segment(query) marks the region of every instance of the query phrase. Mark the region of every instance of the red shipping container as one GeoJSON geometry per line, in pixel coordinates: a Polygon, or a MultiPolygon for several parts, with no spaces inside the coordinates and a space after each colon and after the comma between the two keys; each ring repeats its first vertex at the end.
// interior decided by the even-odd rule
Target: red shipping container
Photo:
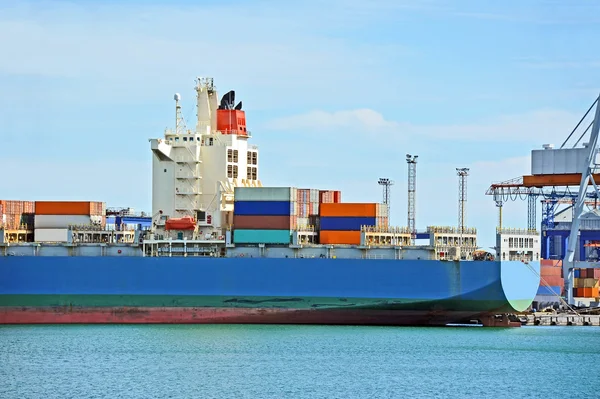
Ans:
{"type": "Polygon", "coordinates": [[[338,203],[342,202],[341,199],[341,191],[334,191],[333,196],[333,201],[334,203],[338,203]]]}
{"type": "Polygon", "coordinates": [[[558,276],[543,276],[540,280],[540,286],[544,286],[546,285],[542,282],[542,278],[548,286],[557,286],[564,287],[564,280],[562,277],[558,276]]]}
{"type": "Polygon", "coordinates": [[[580,270],[580,278],[593,278],[593,276],[591,277],[589,277],[588,270],[587,268],[583,268],[581,269],[580,270]]]}
{"type": "Polygon", "coordinates": [[[595,268],[593,269],[594,271],[594,276],[591,278],[600,279],[600,268],[595,268]]]}
{"type": "Polygon", "coordinates": [[[540,261],[540,265],[543,266],[547,266],[562,267],[562,260],[550,259],[543,259],[540,261]]]}
{"type": "Polygon", "coordinates": [[[540,269],[540,274],[543,276],[561,276],[562,267],[547,266],[542,265],[540,269]]]}

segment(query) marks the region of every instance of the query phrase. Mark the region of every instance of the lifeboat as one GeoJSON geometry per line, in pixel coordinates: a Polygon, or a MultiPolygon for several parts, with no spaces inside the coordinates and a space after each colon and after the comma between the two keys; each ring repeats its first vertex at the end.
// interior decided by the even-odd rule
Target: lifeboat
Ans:
{"type": "Polygon", "coordinates": [[[193,218],[189,216],[186,216],[181,218],[170,218],[166,221],[165,226],[165,230],[194,230],[196,224],[193,218]]]}

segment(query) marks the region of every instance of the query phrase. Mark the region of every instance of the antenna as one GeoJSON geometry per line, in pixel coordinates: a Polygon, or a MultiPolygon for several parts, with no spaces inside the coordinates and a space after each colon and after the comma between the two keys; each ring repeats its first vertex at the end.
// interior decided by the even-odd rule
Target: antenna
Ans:
{"type": "Polygon", "coordinates": [[[176,121],[175,134],[183,134],[186,130],[186,125],[184,119],[182,115],[180,102],[181,98],[181,96],[178,92],[174,94],[174,99],[176,103],[176,121]]]}
{"type": "Polygon", "coordinates": [[[388,178],[379,178],[378,183],[379,185],[383,186],[383,203],[387,205],[388,209],[388,219],[389,221],[390,213],[390,208],[391,204],[390,203],[391,187],[394,183],[394,181],[393,181],[388,178]]]}
{"type": "Polygon", "coordinates": [[[463,235],[465,227],[466,221],[466,212],[467,190],[467,177],[469,174],[469,168],[456,168],[457,175],[459,178],[459,205],[458,226],[460,234],[460,244],[462,247],[463,241],[463,235]]]}
{"type": "Polygon", "coordinates": [[[416,235],[416,223],[415,219],[416,215],[416,167],[418,155],[406,154],[406,159],[408,166],[408,228],[411,235],[411,242],[414,246],[416,235]]]}

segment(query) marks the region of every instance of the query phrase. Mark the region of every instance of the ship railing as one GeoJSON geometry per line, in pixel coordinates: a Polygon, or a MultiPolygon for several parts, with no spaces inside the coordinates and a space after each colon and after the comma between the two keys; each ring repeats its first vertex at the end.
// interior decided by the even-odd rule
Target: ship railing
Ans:
{"type": "Polygon", "coordinates": [[[293,230],[296,232],[316,232],[317,230],[315,226],[313,225],[299,225],[293,230]]]}
{"type": "MultiPolygon", "coordinates": [[[[428,226],[426,230],[427,233],[456,234],[461,234],[461,230],[459,227],[451,226],[428,226]]],[[[477,234],[477,229],[472,227],[466,227],[462,229],[462,234],[477,234]]]]}
{"type": "Polygon", "coordinates": [[[509,228],[496,228],[496,229],[497,234],[501,234],[522,235],[539,235],[539,232],[535,229],[531,229],[509,228]]]}
{"type": "Polygon", "coordinates": [[[371,226],[365,225],[361,227],[361,232],[370,233],[384,233],[395,234],[410,235],[411,233],[408,227],[398,226],[371,226]]]}

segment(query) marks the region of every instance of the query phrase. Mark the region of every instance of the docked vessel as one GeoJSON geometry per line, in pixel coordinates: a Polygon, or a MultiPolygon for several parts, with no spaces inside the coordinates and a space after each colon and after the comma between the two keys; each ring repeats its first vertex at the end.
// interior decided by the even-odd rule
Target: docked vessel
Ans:
{"type": "Polygon", "coordinates": [[[180,95],[176,95],[176,129],[166,131],[164,138],[150,140],[153,162],[152,214],[147,216],[110,213],[102,203],[56,202],[42,201],[24,205],[32,216],[3,218],[14,222],[11,227],[5,221],[0,236],[0,324],[39,323],[288,323],[402,325],[440,325],[477,321],[485,325],[512,325],[508,314],[527,310],[536,294],[539,282],[539,238],[520,231],[498,231],[496,254],[478,254],[475,229],[433,226],[420,233],[411,228],[390,228],[386,204],[342,203],[340,191],[263,186],[259,178],[258,147],[248,144],[250,137],[241,103],[235,104],[233,90],[219,100],[212,79],[198,79],[196,88],[198,117],[195,129],[186,128],[180,110],[180,95]],[[416,246],[416,238],[427,241],[416,246]]]}

